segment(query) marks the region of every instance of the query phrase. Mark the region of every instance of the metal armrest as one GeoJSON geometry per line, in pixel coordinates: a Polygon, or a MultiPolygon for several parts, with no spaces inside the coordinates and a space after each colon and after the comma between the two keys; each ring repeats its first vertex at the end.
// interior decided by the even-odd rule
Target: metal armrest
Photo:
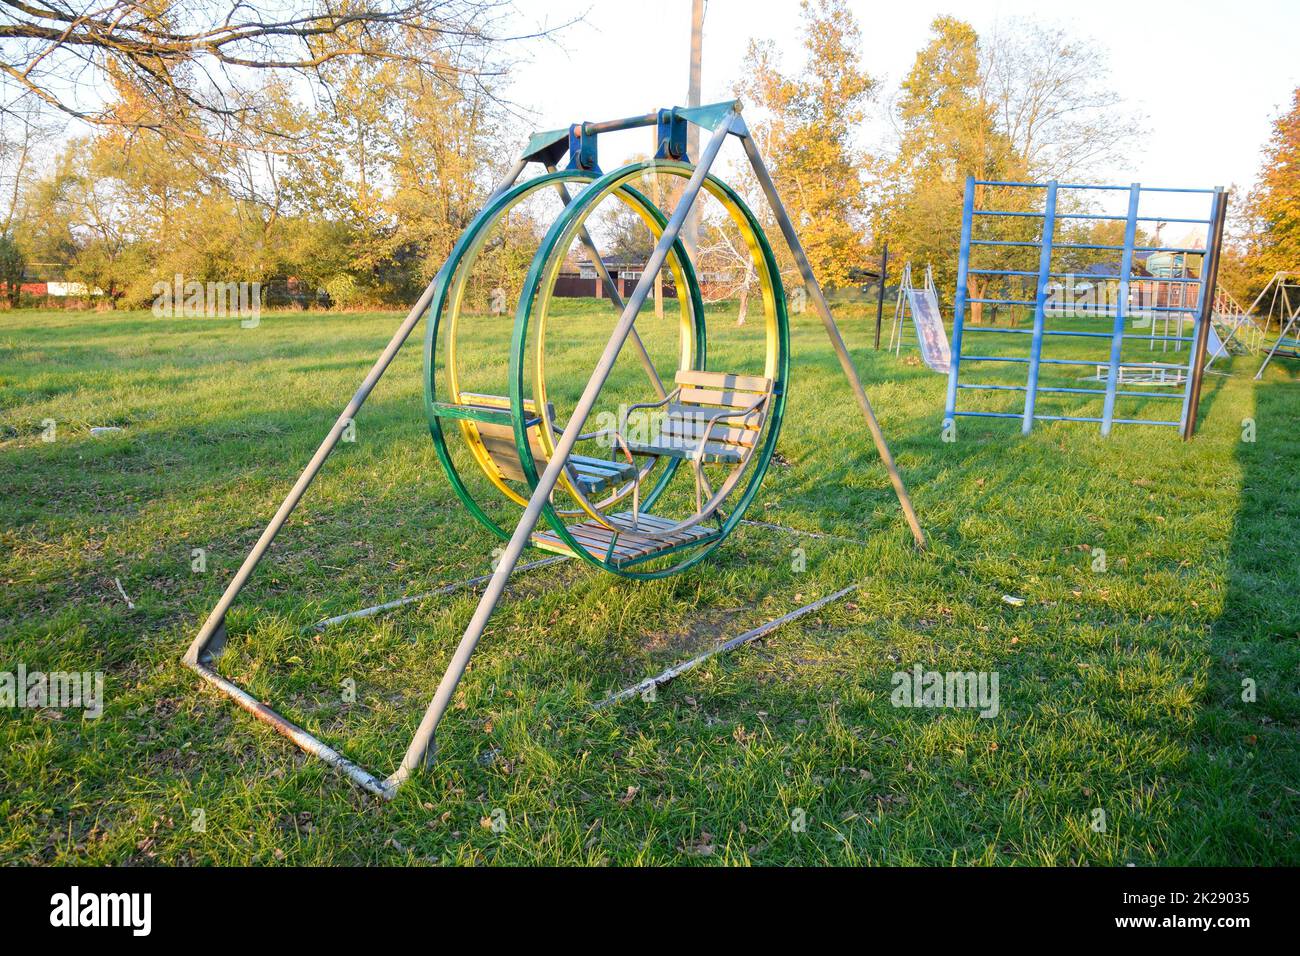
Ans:
{"type": "Polygon", "coordinates": [[[713,426],[719,422],[738,417],[744,419],[756,411],[769,399],[769,393],[759,396],[745,408],[734,410],[723,409],[716,413],[708,416],[704,416],[705,425],[696,450],[692,457],[693,461],[702,459],[705,445],[709,439],[713,426]]]}
{"type": "Polygon", "coordinates": [[[653,402],[636,403],[622,408],[620,412],[618,427],[620,432],[625,432],[628,418],[631,412],[638,410],[658,408],[668,404],[680,395],[681,387],[679,386],[657,401],[653,402]]]}
{"type": "Polygon", "coordinates": [[[737,417],[745,418],[757,411],[769,398],[768,393],[759,396],[745,408],[734,410],[723,409],[707,418],[710,427],[718,422],[737,417]]]}
{"type": "Polygon", "coordinates": [[[579,436],[579,439],[593,439],[608,435],[613,436],[618,446],[623,452],[629,463],[635,464],[632,454],[623,435],[616,429],[606,429],[579,436]]]}

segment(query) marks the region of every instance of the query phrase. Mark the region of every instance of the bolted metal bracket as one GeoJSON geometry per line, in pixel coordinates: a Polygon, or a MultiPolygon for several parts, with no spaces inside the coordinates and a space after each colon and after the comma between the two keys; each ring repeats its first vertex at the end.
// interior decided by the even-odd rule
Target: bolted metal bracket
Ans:
{"type": "Polygon", "coordinates": [[[658,110],[656,139],[658,144],[654,159],[674,160],[689,162],[687,147],[687,121],[677,114],[677,109],[662,109],[658,110]]]}
{"type": "Polygon", "coordinates": [[[184,661],[188,666],[211,667],[224,651],[228,636],[224,615],[205,640],[197,640],[184,657],[184,661]]]}
{"type": "Polygon", "coordinates": [[[742,128],[734,124],[734,117],[741,112],[741,104],[736,99],[697,107],[677,107],[673,111],[676,116],[709,130],[715,130],[725,120],[732,120],[731,132],[742,136],[747,135],[747,130],[742,133],[742,128]]]}
{"type": "Polygon", "coordinates": [[[224,652],[228,637],[225,617],[214,630],[200,658],[202,663],[211,663],[224,652]]]}
{"type": "Polygon", "coordinates": [[[568,141],[569,162],[567,169],[593,172],[599,174],[601,171],[598,164],[596,135],[585,132],[585,124],[575,124],[569,128],[568,141]]]}

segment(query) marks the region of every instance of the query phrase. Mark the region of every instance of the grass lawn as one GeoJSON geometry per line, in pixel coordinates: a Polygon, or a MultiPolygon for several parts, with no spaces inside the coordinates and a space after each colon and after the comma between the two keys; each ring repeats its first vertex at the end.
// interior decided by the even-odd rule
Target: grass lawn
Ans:
{"type": "MultiPolygon", "coordinates": [[[[1093,425],[1045,424],[1023,438],[1013,422],[961,419],[957,442],[940,440],[944,379],[905,355],[871,351],[866,313],[847,311],[842,324],[932,545],[917,552],[818,323],[796,316],[791,400],[776,464],[747,517],[862,542],[801,538],[745,525],[708,561],[672,579],[635,584],[569,561],[518,577],[491,623],[439,735],[439,761],[382,805],[210,690],[178,662],[193,634],[399,319],[394,315],[269,314],[251,330],[232,319],[156,319],[147,314],[0,312],[0,671],[103,671],[104,715],[22,708],[0,712],[0,863],[978,864],[1300,864],[1300,369],[1278,360],[1257,385],[1249,356],[1221,364],[1234,375],[1208,378],[1200,435],[1185,445],[1173,429],[1121,428],[1103,441],[1093,425]],[[641,699],[596,713],[593,702],[678,660],[856,581],[853,595],[641,699]],[[893,674],[920,664],[925,670],[998,672],[999,713],[892,706],[893,674]],[[205,551],[206,571],[192,570],[194,548],[205,551]],[[122,427],[92,438],[90,426],[122,427]]],[[[386,776],[396,765],[477,600],[465,592],[315,634],[302,631],[316,619],[488,572],[497,542],[464,513],[442,474],[422,419],[419,344],[405,349],[229,616],[231,640],[219,670],[369,769],[386,776]]],[[[576,308],[555,365],[577,379],[603,342],[609,318],[576,308]]],[[[484,374],[502,374],[505,351],[486,351],[506,325],[484,318],[474,324],[484,374]]],[[[709,346],[726,359],[745,346],[723,310],[709,346]]],[[[988,392],[964,407],[1015,407],[1015,394],[988,392]]],[[[669,341],[650,318],[647,342],[669,341]]]]}

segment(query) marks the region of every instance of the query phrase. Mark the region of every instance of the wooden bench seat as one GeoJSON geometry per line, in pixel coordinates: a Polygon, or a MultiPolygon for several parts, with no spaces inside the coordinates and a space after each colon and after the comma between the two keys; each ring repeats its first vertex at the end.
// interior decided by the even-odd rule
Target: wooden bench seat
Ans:
{"type": "MultiPolygon", "coordinates": [[[[636,475],[636,466],[629,462],[571,454],[568,461],[567,476],[572,485],[585,495],[594,495],[626,483],[636,475]]],[[[467,415],[462,415],[462,420],[469,420],[500,476],[505,480],[523,482],[525,478],[515,441],[513,426],[507,417],[502,420],[469,419],[467,415]]],[[[483,411],[488,419],[496,412],[509,410],[510,404],[508,397],[473,393],[462,393],[462,408],[468,412],[483,411]]],[[[530,416],[528,430],[530,444],[538,472],[546,468],[548,460],[538,436],[541,419],[530,416]]],[[[526,415],[535,416],[536,409],[532,402],[525,402],[524,408],[526,415]]],[[[549,417],[554,421],[554,407],[548,404],[549,417]]]]}
{"type": "MultiPolygon", "coordinates": [[[[680,529],[674,520],[652,515],[621,512],[607,515],[608,526],[593,521],[567,526],[566,531],[590,554],[599,558],[607,557],[618,568],[642,562],[688,547],[703,544],[716,538],[720,535],[719,529],[698,525],[680,529]]],[[[559,554],[572,555],[573,551],[554,531],[547,529],[533,533],[532,542],[536,547],[559,554]]]]}
{"type": "MultiPolygon", "coordinates": [[[[703,510],[704,492],[709,484],[703,473],[704,464],[722,464],[741,467],[754,451],[763,428],[774,383],[768,378],[719,372],[686,370],[677,372],[675,389],[661,401],[630,406],[620,420],[620,431],[631,454],[673,458],[690,461],[695,474],[697,511],[703,510]],[[632,434],[628,426],[632,411],[660,409],[664,412],[651,436],[632,434]]],[[[634,515],[639,507],[634,494],[634,515]]]]}
{"type": "Polygon", "coordinates": [[[772,388],[772,382],[765,378],[718,372],[685,371],[677,373],[677,388],[666,405],[656,433],[647,440],[637,440],[624,430],[629,449],[634,453],[696,460],[706,463],[737,464],[747,459],[757,442],[764,423],[766,399],[772,388]]]}

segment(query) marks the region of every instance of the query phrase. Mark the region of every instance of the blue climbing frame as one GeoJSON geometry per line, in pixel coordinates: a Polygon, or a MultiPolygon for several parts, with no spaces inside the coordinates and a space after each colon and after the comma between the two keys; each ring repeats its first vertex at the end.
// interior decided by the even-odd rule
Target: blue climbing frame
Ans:
{"type": "Polygon", "coordinates": [[[1185,189],[1108,185],[1088,185],[976,180],[973,176],[966,179],[951,349],[952,357],[944,416],[945,428],[959,416],[1021,420],[1022,433],[1029,434],[1035,421],[1068,421],[1098,423],[1103,437],[1118,423],[1177,427],[1185,439],[1194,432],[1226,209],[1224,189],[1185,189]],[[1114,319],[1110,333],[1069,328],[1046,328],[1049,300],[1054,282],[1078,278],[1095,281],[1103,276],[1059,271],[1052,266],[1055,250],[1109,250],[1120,254],[1117,277],[1117,294],[1113,307],[1087,309],[1089,314],[1114,319]],[[1130,287],[1136,252],[1139,258],[1158,253],[1202,256],[1200,276],[1157,277],[1151,282],[1187,284],[1196,294],[1181,296],[1180,307],[1147,304],[1134,313],[1130,308],[1130,287]],[[1120,389],[1124,341],[1138,339],[1189,344],[1186,363],[1133,363],[1184,378],[1181,396],[1175,392],[1120,389]],[[1136,245],[1139,223],[1183,223],[1206,226],[1205,249],[1136,245]],[[1125,223],[1123,246],[1054,241],[1061,220],[1099,220],[1125,223]],[[1139,203],[1144,194],[1204,195],[1209,201],[1209,215],[1203,219],[1139,215],[1139,203]],[[1127,214],[1113,215],[1058,210],[1058,195],[1075,190],[1127,192],[1127,214]],[[1033,308],[1033,326],[1027,329],[977,325],[967,328],[964,323],[967,306],[976,303],[1033,308]],[[1028,356],[969,354],[962,351],[965,332],[1030,335],[1028,356]],[[972,247],[1014,247],[1038,251],[1037,270],[977,268],[972,265],[972,247]],[[1034,300],[1023,298],[970,297],[967,282],[974,275],[1037,280],[1034,300]],[[1043,202],[1039,211],[1008,211],[976,208],[977,186],[985,192],[1007,189],[1042,190],[1043,202]],[[1110,339],[1109,366],[1102,360],[1041,355],[1046,337],[1110,339]],[[1043,366],[1097,366],[1099,385],[1105,368],[1104,388],[1040,387],[1039,374],[1043,366]],[[958,410],[957,397],[962,390],[992,390],[1025,394],[1023,408],[1015,411],[958,410]],[[1115,416],[1116,399],[1179,399],[1183,403],[1178,420],[1115,416]],[[1042,220],[1039,238],[1030,241],[983,238],[976,222],[999,218],[1042,220]],[[1035,408],[1040,393],[1078,395],[1103,402],[1101,415],[1040,414],[1035,408]],[[976,369],[1019,363],[1026,366],[1025,385],[1009,385],[962,379],[966,362],[982,363],[976,369]],[[1178,314],[1180,335],[1155,338],[1155,313],[1178,314]],[[1151,335],[1125,333],[1125,322],[1132,317],[1151,322],[1151,335]],[[1181,336],[1183,316],[1192,317],[1192,335],[1181,336]]]}

